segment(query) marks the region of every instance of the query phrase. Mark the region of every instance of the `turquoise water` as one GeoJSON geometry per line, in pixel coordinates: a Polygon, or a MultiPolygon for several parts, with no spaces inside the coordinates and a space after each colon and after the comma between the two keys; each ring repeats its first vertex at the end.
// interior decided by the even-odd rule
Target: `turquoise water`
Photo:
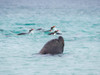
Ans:
{"type": "Polygon", "coordinates": [[[0,0],[0,75],[100,75],[100,24],[100,1],[98,0],[47,0],[19,0],[0,0]],[[49,55],[41,55],[35,54],[39,52],[46,42],[52,39],[56,38],[60,35],[49,35],[43,32],[34,30],[32,34],[20,36],[15,35],[22,32],[28,32],[28,30],[32,28],[35,29],[42,28],[46,30],[50,29],[50,27],[55,25],[57,27],[56,28],[62,32],[62,35],[65,41],[64,53],[61,56],[57,55],[53,56],[49,55]]]}

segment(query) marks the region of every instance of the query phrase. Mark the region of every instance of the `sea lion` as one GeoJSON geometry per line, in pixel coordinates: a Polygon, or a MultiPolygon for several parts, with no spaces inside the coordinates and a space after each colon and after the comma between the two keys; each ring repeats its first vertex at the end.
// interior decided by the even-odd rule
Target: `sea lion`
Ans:
{"type": "Polygon", "coordinates": [[[49,54],[54,55],[55,54],[59,54],[63,53],[64,45],[64,40],[62,36],[58,36],[60,37],[57,39],[53,39],[47,42],[44,46],[39,53],[42,54],[49,54]]]}
{"type": "Polygon", "coordinates": [[[25,35],[30,33],[35,29],[30,29],[28,33],[20,33],[16,35],[25,35]]]}

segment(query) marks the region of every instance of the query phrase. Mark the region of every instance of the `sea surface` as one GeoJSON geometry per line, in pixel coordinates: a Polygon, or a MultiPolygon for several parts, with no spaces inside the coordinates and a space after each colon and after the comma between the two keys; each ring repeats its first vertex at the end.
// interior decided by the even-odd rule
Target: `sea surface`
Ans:
{"type": "Polygon", "coordinates": [[[100,0],[0,0],[0,75],[100,75],[100,0]],[[41,50],[45,43],[52,39],[56,39],[60,36],[64,38],[65,45],[63,54],[57,55],[51,56],[53,55],[44,55],[36,54],[41,50]],[[35,29],[41,28],[45,30],[49,30],[51,26],[56,26],[56,28],[62,32],[62,35],[50,35],[42,31],[38,31],[35,29]],[[27,32],[33,28],[34,30],[31,34],[27,35],[22,35],[18,36],[17,33],[27,32]]]}

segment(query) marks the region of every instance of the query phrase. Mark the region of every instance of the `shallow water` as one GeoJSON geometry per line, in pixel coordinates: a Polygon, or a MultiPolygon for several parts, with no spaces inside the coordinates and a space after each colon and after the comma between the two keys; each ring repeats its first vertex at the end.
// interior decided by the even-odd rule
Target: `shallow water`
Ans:
{"type": "Polygon", "coordinates": [[[28,0],[30,1],[24,0],[8,0],[10,1],[4,0],[0,0],[0,75],[100,75],[100,24],[100,1],[98,0],[90,0],[92,1],[84,0],[73,0],[75,1],[69,0],[52,0],[54,1],[48,0],[28,0]],[[50,27],[55,25],[57,27],[56,28],[62,32],[62,35],[65,41],[64,53],[60,55],[53,55],[55,56],[47,55],[41,55],[37,54],[41,49],[47,41],[52,40],[50,39],[58,38],[59,35],[49,35],[46,33],[39,31],[34,30],[32,34],[20,36],[15,35],[22,32],[28,32],[28,30],[32,28],[35,29],[42,28],[46,30],[50,29],[50,27]]]}

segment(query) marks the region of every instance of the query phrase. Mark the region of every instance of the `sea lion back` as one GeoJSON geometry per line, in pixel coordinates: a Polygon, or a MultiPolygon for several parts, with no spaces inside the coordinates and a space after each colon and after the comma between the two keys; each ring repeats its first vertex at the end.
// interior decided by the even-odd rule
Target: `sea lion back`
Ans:
{"type": "Polygon", "coordinates": [[[42,54],[59,54],[63,52],[64,42],[63,38],[61,36],[59,40],[59,38],[57,39],[53,39],[47,42],[44,46],[39,53],[42,54]]]}

